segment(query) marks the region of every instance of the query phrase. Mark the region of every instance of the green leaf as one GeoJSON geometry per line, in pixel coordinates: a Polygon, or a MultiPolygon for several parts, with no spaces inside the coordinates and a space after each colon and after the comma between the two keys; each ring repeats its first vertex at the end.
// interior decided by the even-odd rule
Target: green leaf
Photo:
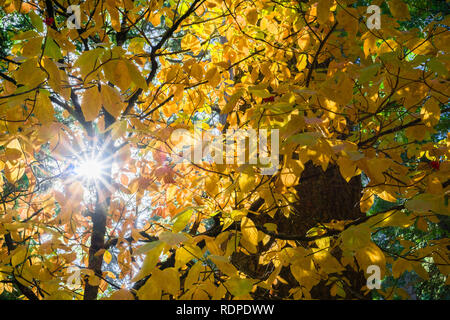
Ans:
{"type": "Polygon", "coordinates": [[[374,77],[377,73],[380,67],[380,64],[377,63],[369,66],[365,68],[361,69],[360,74],[359,80],[361,84],[363,84],[367,82],[374,77]]]}
{"type": "Polygon", "coordinates": [[[444,197],[442,195],[438,195],[423,193],[425,194],[421,194],[406,202],[405,206],[408,210],[419,213],[425,213],[431,211],[439,214],[446,215],[450,215],[449,209],[448,205],[446,205],[444,197]]]}
{"type": "Polygon", "coordinates": [[[43,23],[42,18],[37,15],[33,10],[30,10],[30,12],[28,14],[31,20],[32,25],[40,32],[43,32],[43,23]]]}
{"type": "Polygon", "coordinates": [[[179,232],[185,228],[189,221],[193,213],[193,210],[190,209],[188,210],[183,211],[175,216],[173,220],[174,220],[174,223],[172,228],[172,232],[176,233],[179,232]]]}
{"type": "Polygon", "coordinates": [[[44,55],[45,55],[52,58],[57,61],[58,60],[62,59],[63,57],[60,49],[56,42],[51,38],[49,37],[47,37],[44,50],[44,55]]]}
{"type": "Polygon", "coordinates": [[[26,40],[34,38],[39,37],[39,34],[33,30],[27,30],[29,31],[22,32],[18,34],[11,37],[11,39],[16,40],[26,40]]]}
{"type": "Polygon", "coordinates": [[[267,98],[271,96],[270,92],[266,89],[255,89],[249,88],[249,92],[256,96],[263,98],[267,98]]]}
{"type": "Polygon", "coordinates": [[[448,71],[446,66],[439,60],[435,58],[431,58],[427,65],[428,65],[429,69],[441,76],[445,76],[445,78],[448,74],[448,71]]]}
{"type": "Polygon", "coordinates": [[[307,133],[303,133],[297,134],[288,138],[287,140],[288,144],[290,142],[296,143],[300,145],[310,146],[314,146],[317,142],[318,138],[322,135],[320,133],[316,132],[305,132],[307,133]]]}

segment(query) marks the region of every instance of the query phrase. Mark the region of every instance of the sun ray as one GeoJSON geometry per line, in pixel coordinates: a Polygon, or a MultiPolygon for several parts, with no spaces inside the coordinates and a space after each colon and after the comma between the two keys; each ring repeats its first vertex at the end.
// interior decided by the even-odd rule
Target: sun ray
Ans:
{"type": "Polygon", "coordinates": [[[100,178],[101,178],[104,173],[104,168],[102,164],[98,159],[92,158],[87,158],[89,159],[84,159],[75,169],[76,174],[81,177],[88,180],[96,180],[100,178]]]}
{"type": "Polygon", "coordinates": [[[84,202],[99,201],[100,193],[105,193],[113,194],[115,190],[112,185],[111,176],[111,172],[114,161],[114,153],[108,152],[111,147],[110,140],[102,141],[96,137],[83,140],[75,148],[70,145],[66,147],[69,153],[65,158],[68,160],[65,173],[60,175],[63,180],[64,185],[69,186],[76,182],[81,183],[84,187],[84,202]]]}

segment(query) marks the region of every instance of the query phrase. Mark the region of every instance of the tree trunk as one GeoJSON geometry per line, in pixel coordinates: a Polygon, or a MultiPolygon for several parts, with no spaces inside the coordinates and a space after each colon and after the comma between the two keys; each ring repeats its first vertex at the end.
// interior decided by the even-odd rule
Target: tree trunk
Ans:
{"type": "Polygon", "coordinates": [[[353,177],[348,183],[342,178],[337,165],[329,166],[325,172],[320,167],[316,166],[311,162],[307,162],[299,183],[295,188],[300,201],[295,202],[294,208],[295,212],[287,219],[284,216],[280,217],[279,232],[295,234],[306,234],[307,231],[319,223],[327,223],[333,220],[352,220],[362,217],[359,204],[362,190],[361,177],[359,176],[353,177]]]}
{"type": "MultiPolygon", "coordinates": [[[[93,226],[92,230],[91,243],[89,250],[89,260],[88,269],[93,270],[95,275],[102,276],[102,270],[103,254],[95,255],[97,251],[101,250],[104,246],[104,238],[106,230],[106,211],[103,204],[97,204],[97,207],[95,211],[92,216],[93,226]]],[[[99,286],[91,286],[87,280],[85,286],[84,300],[96,300],[97,298],[98,290],[99,286]]]]}
{"type": "MultiPolygon", "coordinates": [[[[103,253],[95,255],[98,251],[105,248],[105,239],[107,220],[107,216],[109,211],[110,201],[110,191],[112,179],[112,159],[113,153],[109,150],[112,150],[112,144],[108,134],[103,137],[104,151],[102,155],[103,160],[106,164],[104,170],[102,179],[98,180],[97,197],[97,201],[95,211],[92,215],[92,228],[91,243],[89,249],[89,256],[88,269],[92,270],[97,277],[102,277],[103,253]]],[[[90,285],[86,279],[85,285],[84,300],[97,300],[99,285],[90,285]]]]}
{"type": "MultiPolygon", "coordinates": [[[[282,212],[277,212],[273,219],[267,214],[255,215],[251,217],[258,226],[267,223],[273,223],[277,225],[277,232],[290,235],[306,235],[307,231],[321,223],[328,223],[334,220],[352,220],[362,217],[359,205],[362,190],[361,177],[357,176],[352,178],[348,183],[342,178],[337,165],[330,165],[325,172],[319,167],[309,161],[301,175],[300,183],[295,187],[298,197],[298,201],[294,203],[290,217],[285,217],[282,212]]],[[[241,270],[254,277],[262,275],[267,266],[257,265],[259,254],[255,257],[245,256],[242,252],[233,255],[233,262],[238,264],[241,270]]],[[[364,274],[347,269],[342,275],[350,281],[350,286],[346,287],[347,298],[361,298],[361,289],[365,284],[364,274]]],[[[285,298],[289,296],[289,289],[299,285],[288,267],[281,270],[280,276],[289,283],[285,284],[279,283],[276,288],[274,295],[280,298],[285,298]]],[[[313,299],[333,299],[328,288],[323,281],[313,288],[310,293],[313,299]]],[[[339,260],[341,253],[335,250],[331,253],[339,260]]]]}

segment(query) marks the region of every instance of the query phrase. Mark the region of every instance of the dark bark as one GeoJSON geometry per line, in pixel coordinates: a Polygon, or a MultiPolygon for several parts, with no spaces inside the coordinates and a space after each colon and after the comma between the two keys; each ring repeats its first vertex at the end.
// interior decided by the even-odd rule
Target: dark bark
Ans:
{"type": "MultiPolygon", "coordinates": [[[[92,216],[93,227],[92,229],[91,244],[89,250],[89,263],[88,268],[94,271],[97,276],[102,276],[102,272],[103,254],[95,255],[97,251],[102,250],[105,246],[104,240],[106,229],[106,211],[103,205],[98,204],[96,209],[92,216]]],[[[98,290],[98,286],[91,286],[86,278],[84,300],[94,300],[97,298],[98,290]]]]}
{"type": "MultiPolygon", "coordinates": [[[[105,239],[107,220],[108,211],[110,203],[110,193],[108,189],[112,181],[111,175],[112,169],[112,152],[105,152],[101,155],[106,159],[109,159],[108,164],[104,171],[104,178],[98,181],[97,198],[97,202],[95,210],[91,216],[92,222],[92,228],[91,243],[89,249],[89,260],[88,269],[92,270],[96,276],[102,277],[103,253],[96,255],[99,250],[106,248],[105,239]]],[[[93,300],[97,299],[98,291],[99,287],[90,285],[87,278],[85,284],[84,300],[93,300]]],[[[103,143],[106,143],[105,150],[112,150],[112,144],[107,133],[103,138],[103,143]]],[[[104,122],[109,126],[108,120],[104,122]]]]}
{"type": "MultiPolygon", "coordinates": [[[[298,201],[294,203],[290,217],[285,217],[279,210],[272,219],[268,214],[252,215],[255,224],[261,226],[267,223],[275,223],[277,227],[277,232],[289,235],[306,235],[307,231],[321,223],[328,223],[334,220],[354,220],[365,216],[360,210],[359,203],[362,189],[361,176],[353,177],[348,183],[343,179],[337,165],[330,165],[325,172],[311,162],[307,162],[299,183],[295,188],[298,196],[298,201]]],[[[242,271],[253,277],[264,279],[267,266],[258,265],[259,254],[248,256],[241,253],[234,253],[232,259],[233,263],[242,271]]],[[[348,298],[362,298],[361,289],[365,284],[365,278],[363,273],[347,269],[340,276],[349,280],[350,285],[345,288],[348,298]]],[[[282,269],[280,275],[288,284],[279,283],[275,288],[275,292],[271,295],[279,298],[285,298],[289,296],[289,289],[299,285],[291,273],[289,267],[282,269]]],[[[322,281],[310,291],[313,299],[334,299],[330,294],[330,288],[325,285],[326,281],[322,281]]],[[[339,260],[341,252],[335,249],[331,253],[339,260]]],[[[307,246],[309,242],[299,241],[303,246],[307,246]]]]}

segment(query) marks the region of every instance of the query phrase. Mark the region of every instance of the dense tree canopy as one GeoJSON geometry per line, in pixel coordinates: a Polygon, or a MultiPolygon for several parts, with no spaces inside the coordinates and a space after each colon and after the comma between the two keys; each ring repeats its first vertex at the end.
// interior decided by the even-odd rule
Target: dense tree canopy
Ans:
{"type": "Polygon", "coordinates": [[[449,298],[450,228],[448,201],[450,168],[448,139],[450,42],[448,5],[445,1],[265,0],[44,0],[0,0],[0,295],[12,299],[372,299],[449,298]],[[237,129],[237,135],[252,132],[269,134],[263,150],[248,150],[226,158],[215,142],[231,145],[225,134],[237,129]],[[369,5],[377,5],[381,14],[379,28],[371,28],[367,20],[378,18],[367,10],[369,5]],[[368,277],[379,272],[382,286],[369,286],[368,277]],[[272,164],[263,161],[263,155],[271,154],[272,164]]]}

